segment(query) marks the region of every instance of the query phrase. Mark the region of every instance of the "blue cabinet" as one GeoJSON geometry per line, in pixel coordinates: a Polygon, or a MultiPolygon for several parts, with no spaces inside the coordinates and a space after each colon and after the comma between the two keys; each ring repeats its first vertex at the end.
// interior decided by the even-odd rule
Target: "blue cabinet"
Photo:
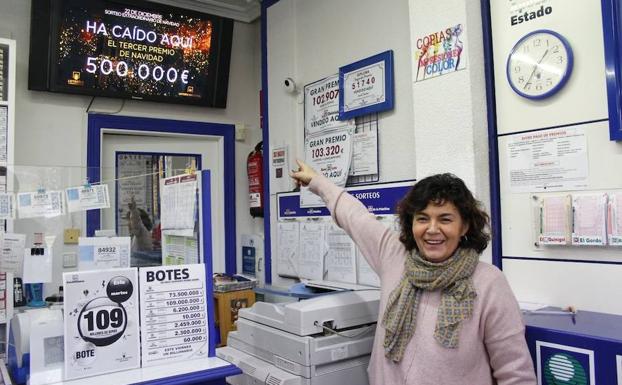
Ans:
{"type": "Polygon", "coordinates": [[[554,315],[531,313],[524,315],[526,326],[526,338],[538,377],[538,384],[547,385],[556,385],[560,384],[571,385],[622,385],[619,379],[622,374],[622,316],[584,311],[579,311],[574,317],[569,314],[554,315]]]}

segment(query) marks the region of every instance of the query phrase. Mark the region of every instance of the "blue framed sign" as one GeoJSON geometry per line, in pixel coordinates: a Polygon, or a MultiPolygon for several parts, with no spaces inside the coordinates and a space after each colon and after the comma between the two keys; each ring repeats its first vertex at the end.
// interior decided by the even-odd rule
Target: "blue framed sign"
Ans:
{"type": "MultiPolygon", "coordinates": [[[[369,211],[375,215],[393,215],[397,213],[396,205],[412,187],[416,181],[393,182],[346,188],[349,193],[359,200],[367,207],[369,211]]],[[[303,218],[310,217],[326,217],[330,216],[329,210],[325,207],[301,208],[299,202],[299,192],[277,194],[278,210],[278,220],[303,218]]]]}
{"type": "Polygon", "coordinates": [[[361,115],[393,109],[394,105],[393,51],[389,50],[384,52],[344,66],[339,68],[339,120],[354,118],[361,115]]]}
{"type": "Polygon", "coordinates": [[[620,28],[622,21],[622,8],[617,0],[601,0],[602,12],[602,22],[604,43],[606,86],[607,92],[610,135],[610,140],[622,140],[622,69],[620,44],[622,43],[622,31],[620,28]]]}

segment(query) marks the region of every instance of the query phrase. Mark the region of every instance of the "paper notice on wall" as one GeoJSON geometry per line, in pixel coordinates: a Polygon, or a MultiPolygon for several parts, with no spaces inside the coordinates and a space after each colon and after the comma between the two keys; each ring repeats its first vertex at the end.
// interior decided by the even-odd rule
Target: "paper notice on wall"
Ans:
{"type": "MultiPolygon", "coordinates": [[[[6,165],[8,155],[7,152],[7,143],[8,121],[8,108],[5,106],[0,106],[0,164],[6,165]]],[[[0,94],[2,87],[0,83],[0,94]]],[[[0,96],[0,100],[2,99],[0,96]]]]}
{"type": "Polygon", "coordinates": [[[277,222],[278,256],[277,274],[285,276],[295,277],[299,277],[298,269],[298,265],[300,245],[300,237],[299,233],[300,223],[295,221],[291,221],[287,222],[277,222]]]}
{"type": "MultiPolygon", "coordinates": [[[[347,125],[333,131],[316,136],[305,138],[305,162],[319,173],[323,175],[336,185],[344,187],[348,177],[352,154],[352,135],[354,131],[354,125],[347,125]]],[[[322,200],[307,190],[309,188],[302,188],[300,196],[300,207],[314,207],[323,206],[322,200]]]]}
{"type": "Polygon", "coordinates": [[[205,264],[190,264],[186,265],[141,268],[140,272],[142,351],[142,366],[145,367],[208,357],[208,329],[206,303],[205,264]]]}
{"type": "Polygon", "coordinates": [[[332,223],[327,225],[326,234],[327,245],[328,247],[326,257],[326,269],[327,280],[337,282],[356,283],[357,278],[355,245],[351,238],[346,234],[344,230],[339,228],[336,224],[332,223]]]}
{"type": "Polygon", "coordinates": [[[163,179],[160,179],[161,218],[160,216],[162,230],[166,230],[175,231],[175,235],[192,236],[194,232],[197,197],[197,174],[186,174],[163,179]]]}
{"type": "Polygon", "coordinates": [[[23,271],[23,261],[26,235],[24,234],[4,233],[2,239],[2,246],[0,254],[0,271],[11,272],[18,277],[22,277],[23,271]]]}
{"type": "Polygon", "coordinates": [[[607,209],[607,194],[601,193],[599,194],[594,194],[574,196],[572,202],[573,218],[572,245],[583,245],[602,246],[607,243],[606,227],[607,209]]]}
{"type": "Polygon", "coordinates": [[[324,259],[326,251],[325,240],[325,223],[313,223],[309,222],[300,224],[300,253],[298,263],[298,269],[299,277],[314,280],[324,280],[324,259]]]}
{"type": "Polygon", "coordinates": [[[371,175],[378,174],[378,139],[377,126],[375,125],[369,128],[371,129],[355,133],[353,137],[353,146],[352,159],[349,174],[350,176],[371,175]]]}
{"type": "Polygon", "coordinates": [[[378,276],[368,263],[358,248],[356,250],[357,283],[362,285],[366,285],[378,287],[380,286],[380,280],[378,276]]]}
{"type": "Polygon", "coordinates": [[[271,185],[270,189],[271,193],[275,193],[287,191],[291,191],[293,187],[292,180],[289,175],[290,168],[289,161],[289,150],[288,145],[279,145],[277,146],[272,146],[270,150],[271,157],[270,162],[270,181],[271,185]]]}
{"type": "Polygon", "coordinates": [[[583,128],[576,127],[524,133],[512,136],[508,142],[506,150],[507,156],[509,188],[513,193],[524,192],[579,190],[587,188],[588,168],[587,140],[583,128]]]}
{"type": "Polygon", "coordinates": [[[138,368],[140,364],[138,274],[137,268],[128,268],[78,272],[68,272],[63,274],[64,295],[64,340],[65,374],[66,379],[78,378],[116,371],[138,368]]]}

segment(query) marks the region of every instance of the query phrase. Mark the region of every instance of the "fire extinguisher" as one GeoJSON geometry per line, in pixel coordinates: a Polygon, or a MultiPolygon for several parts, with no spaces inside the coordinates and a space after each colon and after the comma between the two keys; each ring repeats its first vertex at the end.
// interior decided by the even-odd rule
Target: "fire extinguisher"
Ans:
{"type": "Polygon", "coordinates": [[[259,142],[255,147],[253,151],[250,152],[247,158],[247,169],[249,188],[249,199],[250,213],[252,217],[263,217],[263,163],[262,146],[263,142],[259,142]]]}

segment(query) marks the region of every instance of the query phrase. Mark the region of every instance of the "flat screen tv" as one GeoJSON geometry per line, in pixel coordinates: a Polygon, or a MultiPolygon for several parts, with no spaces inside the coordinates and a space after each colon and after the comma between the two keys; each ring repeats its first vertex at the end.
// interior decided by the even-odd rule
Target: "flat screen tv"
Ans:
{"type": "Polygon", "coordinates": [[[233,20],[216,16],[149,2],[128,0],[32,0],[29,70],[29,89],[57,92],[191,104],[222,108],[226,105],[233,26],[233,20]]]}

